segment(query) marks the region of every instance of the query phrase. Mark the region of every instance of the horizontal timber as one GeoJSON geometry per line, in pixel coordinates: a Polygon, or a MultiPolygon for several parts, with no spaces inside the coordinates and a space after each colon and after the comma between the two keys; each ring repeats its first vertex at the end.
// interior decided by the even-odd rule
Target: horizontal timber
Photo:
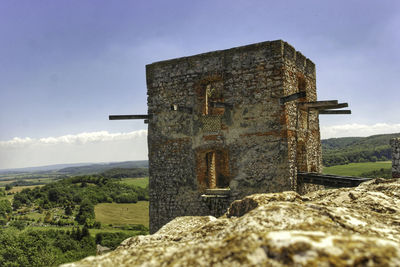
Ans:
{"type": "Polygon", "coordinates": [[[138,119],[151,119],[152,115],[150,113],[149,115],[145,114],[146,115],[109,115],[109,120],[121,120],[138,119]]]}
{"type": "Polygon", "coordinates": [[[334,109],[344,108],[348,107],[348,103],[339,103],[341,104],[333,105],[328,105],[320,107],[312,108],[315,109],[319,110],[334,109]]]}
{"type": "Polygon", "coordinates": [[[288,102],[296,100],[302,98],[306,97],[306,92],[304,91],[296,93],[295,93],[291,95],[283,97],[280,98],[280,104],[282,105],[288,102]]]}
{"type": "Polygon", "coordinates": [[[355,187],[362,183],[363,182],[371,180],[372,178],[357,177],[349,176],[340,176],[315,173],[299,172],[297,175],[297,179],[298,183],[309,183],[318,185],[322,185],[330,187],[334,187],[338,188],[343,187],[355,187]]]}
{"type": "Polygon", "coordinates": [[[299,103],[300,107],[303,108],[317,108],[329,106],[333,106],[338,105],[338,100],[327,100],[325,101],[306,102],[303,102],[299,103]]]}
{"type": "Polygon", "coordinates": [[[329,114],[333,115],[338,114],[351,114],[351,110],[321,110],[320,109],[319,114],[326,114],[324,115],[329,114]]]}

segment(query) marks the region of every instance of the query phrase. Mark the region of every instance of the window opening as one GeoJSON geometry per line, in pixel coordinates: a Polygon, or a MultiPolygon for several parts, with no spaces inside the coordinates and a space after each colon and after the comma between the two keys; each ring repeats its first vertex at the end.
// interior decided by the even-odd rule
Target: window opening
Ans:
{"type": "Polygon", "coordinates": [[[206,154],[207,170],[208,189],[213,189],[217,187],[217,176],[216,157],[216,153],[213,151],[206,154]]]}
{"type": "Polygon", "coordinates": [[[211,83],[206,86],[204,90],[204,102],[203,115],[220,115],[224,114],[225,109],[223,104],[224,100],[222,96],[222,82],[217,82],[219,83],[211,83]]]}
{"type": "Polygon", "coordinates": [[[178,105],[177,104],[173,104],[172,106],[171,104],[171,110],[173,111],[177,111],[178,109],[178,105]]]}
{"type": "Polygon", "coordinates": [[[298,83],[297,81],[298,92],[302,92],[306,91],[306,81],[304,77],[299,75],[297,77],[298,83]]]}

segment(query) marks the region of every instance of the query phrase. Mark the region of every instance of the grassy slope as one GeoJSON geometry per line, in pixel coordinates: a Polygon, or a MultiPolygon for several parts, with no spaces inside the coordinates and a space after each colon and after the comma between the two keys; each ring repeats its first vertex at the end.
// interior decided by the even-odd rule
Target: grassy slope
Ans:
{"type": "MultiPolygon", "coordinates": [[[[96,219],[104,224],[124,225],[125,224],[142,224],[148,227],[149,223],[148,212],[148,208],[149,204],[148,201],[139,201],[138,203],[128,204],[106,203],[99,204],[95,206],[96,219]]],[[[130,185],[134,185],[139,186],[145,188],[148,184],[148,176],[143,178],[123,178],[120,182],[130,185]]],[[[37,186],[15,186],[9,191],[13,193],[22,191],[25,188],[33,188],[37,186]]],[[[27,217],[36,219],[40,218],[44,218],[45,213],[40,214],[36,212],[28,212],[27,217]]],[[[13,195],[7,195],[6,197],[2,197],[2,199],[6,198],[12,202],[13,195]]],[[[56,209],[52,209],[52,213],[55,213],[56,209]]]]}
{"type": "Polygon", "coordinates": [[[107,232],[108,233],[118,233],[122,232],[126,234],[129,234],[130,236],[134,236],[138,234],[138,232],[133,230],[124,230],[119,228],[103,227],[101,228],[103,229],[89,229],[90,235],[93,237],[95,237],[97,233],[107,232]]]}
{"type": "Polygon", "coordinates": [[[370,148],[382,146],[389,146],[389,142],[392,138],[400,136],[400,133],[396,133],[392,134],[375,135],[367,137],[355,137],[333,138],[321,140],[322,146],[323,151],[328,153],[335,150],[337,151],[370,148]]]}
{"type": "Polygon", "coordinates": [[[391,153],[390,140],[395,137],[400,137],[400,132],[395,134],[389,134],[377,135],[366,137],[356,137],[334,138],[321,140],[323,156],[323,164],[326,166],[332,166],[350,163],[367,162],[382,161],[391,159],[391,153]]]}
{"type": "Polygon", "coordinates": [[[76,167],[69,167],[58,170],[58,173],[64,173],[70,175],[75,175],[94,174],[99,173],[115,168],[147,168],[148,166],[148,162],[149,161],[146,160],[142,161],[137,161],[119,162],[115,163],[99,164],[94,164],[76,167]]]}
{"type": "Polygon", "coordinates": [[[41,187],[45,185],[31,185],[29,186],[15,186],[12,188],[11,188],[9,192],[14,193],[21,192],[22,190],[27,188],[32,189],[36,187],[41,187]]]}
{"type": "Polygon", "coordinates": [[[378,162],[356,163],[352,163],[345,165],[340,165],[329,167],[324,167],[323,172],[323,173],[327,174],[331,174],[347,176],[359,176],[363,173],[381,169],[382,168],[391,168],[391,161],[384,161],[382,162],[378,162]]]}
{"type": "MultiPolygon", "coordinates": [[[[123,232],[129,234],[133,236],[137,234],[137,231],[129,230],[125,230],[117,228],[105,227],[102,226],[102,229],[89,229],[90,235],[94,238],[97,233],[106,232],[116,232],[114,233],[123,232]]],[[[28,226],[22,231],[35,230],[59,230],[70,231],[74,228],[71,226],[62,226],[64,227],[52,226],[41,227],[33,226],[28,226]]],[[[81,228],[83,227],[81,226],[80,226],[81,228]]]]}
{"type": "Polygon", "coordinates": [[[144,188],[146,188],[147,187],[149,183],[149,178],[147,177],[143,177],[145,178],[122,178],[121,183],[126,183],[124,184],[138,186],[144,188]]]}
{"type": "Polygon", "coordinates": [[[128,204],[122,203],[102,203],[95,206],[96,220],[101,222],[103,224],[123,225],[126,224],[142,224],[147,227],[149,226],[149,216],[148,212],[149,206],[149,201],[140,201],[137,203],[128,204]]]}

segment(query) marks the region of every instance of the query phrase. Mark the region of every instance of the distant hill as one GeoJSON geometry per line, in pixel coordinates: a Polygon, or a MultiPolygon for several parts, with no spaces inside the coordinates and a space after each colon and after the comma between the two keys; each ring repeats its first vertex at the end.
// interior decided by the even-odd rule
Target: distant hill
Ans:
{"type": "MultiPolygon", "coordinates": [[[[325,139],[321,141],[322,145],[323,163],[324,166],[330,166],[361,162],[369,162],[391,160],[391,150],[389,142],[391,138],[400,137],[400,133],[389,134],[375,135],[367,137],[349,137],[325,139]]],[[[120,169],[148,168],[148,160],[133,161],[106,163],[97,163],[99,164],[88,163],[62,164],[14,169],[6,169],[0,170],[0,174],[37,173],[49,173],[61,175],[74,175],[97,174],[105,173],[110,176],[122,176],[126,174],[119,174],[120,169]],[[117,169],[112,171],[107,173],[110,169],[117,169]]],[[[145,170],[131,170],[132,174],[137,173],[145,172],[145,170]]],[[[127,171],[122,172],[127,174],[127,171]]]]}
{"type": "Polygon", "coordinates": [[[32,167],[12,169],[6,169],[0,170],[0,174],[21,174],[26,173],[43,174],[50,173],[54,175],[58,174],[61,175],[77,175],[92,174],[101,173],[111,169],[118,168],[122,169],[133,168],[148,168],[148,163],[147,159],[142,161],[128,161],[124,162],[102,163],[97,163],[99,164],[91,163],[60,164],[52,165],[36,167],[32,167]]]}
{"type": "Polygon", "coordinates": [[[135,161],[119,162],[115,163],[97,164],[93,164],[84,166],[74,167],[69,167],[58,170],[57,172],[61,174],[76,175],[91,174],[102,173],[108,170],[113,169],[119,169],[144,168],[148,168],[148,161],[146,160],[144,161],[135,161]]]}
{"type": "Polygon", "coordinates": [[[9,173],[17,173],[36,172],[44,172],[55,171],[68,167],[75,167],[87,165],[93,163],[75,163],[73,164],[59,164],[42,166],[34,167],[15,168],[9,169],[0,169],[0,174],[9,173]]]}
{"type": "Polygon", "coordinates": [[[148,177],[149,173],[148,168],[113,168],[105,171],[106,172],[101,173],[102,176],[108,178],[125,178],[148,177]]]}
{"type": "Polygon", "coordinates": [[[400,133],[393,134],[389,134],[375,135],[367,137],[355,137],[333,138],[322,140],[323,166],[329,166],[361,162],[369,162],[391,160],[391,148],[389,143],[391,138],[400,137],[400,133]]]}

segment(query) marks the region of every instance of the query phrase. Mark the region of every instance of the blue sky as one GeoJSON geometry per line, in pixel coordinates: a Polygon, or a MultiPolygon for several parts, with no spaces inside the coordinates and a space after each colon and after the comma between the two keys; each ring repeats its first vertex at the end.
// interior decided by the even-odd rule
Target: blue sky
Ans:
{"type": "Polygon", "coordinates": [[[9,168],[61,163],[127,160],[147,158],[146,139],[141,130],[147,129],[143,121],[107,121],[108,114],[141,114],[147,112],[146,100],[145,65],[157,61],[269,40],[284,39],[316,63],[318,99],[337,99],[342,102],[348,102],[353,112],[352,116],[320,116],[322,137],[357,136],[400,131],[399,111],[400,91],[398,87],[400,70],[400,1],[323,1],[319,0],[287,1],[217,0],[187,1],[71,0],[27,1],[1,0],[0,8],[0,168],[9,168]],[[125,141],[121,148],[112,144],[125,141]],[[120,151],[113,153],[99,153],[99,151],[120,151]]]}

